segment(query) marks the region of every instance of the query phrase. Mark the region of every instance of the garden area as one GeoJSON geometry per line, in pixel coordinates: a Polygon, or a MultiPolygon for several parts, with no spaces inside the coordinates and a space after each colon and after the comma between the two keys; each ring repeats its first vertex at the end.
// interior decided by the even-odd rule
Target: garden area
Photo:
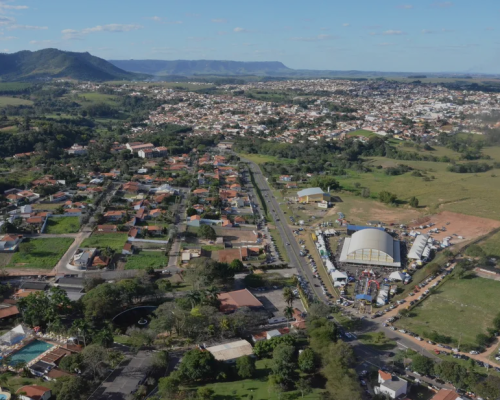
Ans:
{"type": "Polygon", "coordinates": [[[68,249],[75,239],[70,238],[45,238],[41,239],[25,239],[21,244],[18,252],[14,253],[7,268],[23,268],[46,269],[52,269],[68,249]]]}
{"type": "Polygon", "coordinates": [[[80,227],[80,222],[79,217],[72,217],[49,218],[47,222],[46,227],[44,233],[51,234],[60,234],[75,233],[79,231],[80,227]]]}

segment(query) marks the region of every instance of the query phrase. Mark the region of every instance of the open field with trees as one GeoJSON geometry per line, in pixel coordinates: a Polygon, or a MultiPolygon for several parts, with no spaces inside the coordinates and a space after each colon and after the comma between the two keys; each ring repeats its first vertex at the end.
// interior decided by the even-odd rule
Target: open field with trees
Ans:
{"type": "Polygon", "coordinates": [[[64,254],[75,239],[70,238],[42,238],[38,239],[25,239],[21,244],[18,252],[15,252],[6,268],[18,268],[41,269],[52,269],[64,254]]]}
{"type": "Polygon", "coordinates": [[[76,233],[80,228],[80,224],[79,217],[73,217],[49,218],[46,225],[45,232],[43,233],[51,234],[55,234],[76,233]]]}
{"type": "Polygon", "coordinates": [[[368,130],[360,129],[359,130],[353,131],[348,133],[348,136],[358,136],[369,137],[376,136],[376,133],[373,132],[368,130]]]}
{"type": "Polygon", "coordinates": [[[4,96],[0,96],[0,108],[2,108],[8,106],[32,105],[34,104],[31,100],[27,100],[19,98],[13,97],[4,96]]]}
{"type": "Polygon", "coordinates": [[[410,311],[410,316],[399,320],[397,325],[425,337],[429,337],[429,333],[434,331],[441,335],[451,337],[454,343],[468,344],[472,346],[477,346],[477,334],[487,334],[487,329],[493,327],[493,321],[499,312],[496,305],[500,300],[500,282],[493,280],[480,278],[470,275],[462,279],[451,278],[420,304],[410,311]]]}

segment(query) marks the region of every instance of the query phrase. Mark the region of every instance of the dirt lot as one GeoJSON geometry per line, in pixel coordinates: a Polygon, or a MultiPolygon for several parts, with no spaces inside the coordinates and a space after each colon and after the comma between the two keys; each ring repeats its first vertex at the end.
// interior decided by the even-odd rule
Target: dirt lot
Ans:
{"type": "MultiPolygon", "coordinates": [[[[446,231],[431,235],[436,239],[441,240],[445,237],[453,235],[452,244],[458,244],[465,243],[485,235],[494,229],[500,227],[500,221],[493,220],[445,211],[429,217],[414,225],[409,226],[417,227],[422,223],[427,224],[430,222],[437,224],[432,228],[437,228],[446,227],[446,231]],[[464,237],[464,239],[459,239],[455,236],[453,234],[464,237]]],[[[423,230],[418,229],[423,233],[428,231],[427,229],[423,230]]]]}
{"type": "Polygon", "coordinates": [[[225,242],[245,242],[256,243],[257,238],[253,231],[248,229],[230,228],[223,228],[215,227],[218,236],[223,236],[225,242]]]}

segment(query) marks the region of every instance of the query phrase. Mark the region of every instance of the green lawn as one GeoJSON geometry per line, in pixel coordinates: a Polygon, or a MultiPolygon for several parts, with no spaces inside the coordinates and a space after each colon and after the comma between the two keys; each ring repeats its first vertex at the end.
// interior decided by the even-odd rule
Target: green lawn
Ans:
{"type": "Polygon", "coordinates": [[[109,247],[120,252],[127,240],[127,234],[123,233],[97,234],[97,233],[86,239],[82,243],[81,247],[93,247],[102,248],[109,247]]]}
{"type": "MultiPolygon", "coordinates": [[[[271,372],[270,366],[271,364],[271,360],[267,359],[256,361],[256,377],[253,379],[248,379],[231,382],[219,382],[206,385],[208,387],[214,390],[214,400],[243,399],[248,399],[251,394],[254,400],[277,400],[281,398],[277,393],[269,389],[268,380],[268,376],[271,372]]],[[[303,399],[311,400],[324,398],[320,395],[321,389],[314,389],[312,393],[304,396],[303,399]]],[[[299,398],[301,398],[300,394],[296,392],[286,392],[289,393],[297,393],[299,398]]]]}
{"type": "Polygon", "coordinates": [[[430,332],[434,330],[439,333],[450,336],[456,340],[462,335],[462,344],[468,344],[475,345],[475,338],[478,333],[486,333],[486,329],[492,326],[492,322],[498,311],[497,305],[500,300],[500,282],[493,280],[476,277],[458,280],[454,278],[450,279],[437,289],[437,293],[431,295],[419,305],[412,310],[411,317],[403,319],[396,324],[425,337],[425,332],[430,332]]]}
{"type": "Polygon", "coordinates": [[[361,129],[348,133],[348,136],[360,136],[367,137],[378,136],[374,132],[362,129],[361,129]]]}
{"type": "Polygon", "coordinates": [[[55,234],[76,233],[80,228],[80,222],[79,217],[73,216],[75,217],[70,217],[50,218],[47,222],[46,227],[44,233],[51,234],[55,234]]]}
{"type": "Polygon", "coordinates": [[[33,105],[33,103],[31,100],[27,100],[13,97],[4,96],[0,96],[0,107],[5,107],[10,105],[13,106],[28,105],[33,105]]]}
{"type": "Polygon", "coordinates": [[[74,241],[72,238],[44,238],[42,239],[25,239],[20,246],[20,250],[13,255],[10,262],[7,266],[7,268],[21,268],[52,269],[57,263],[74,241]]]}
{"type": "Polygon", "coordinates": [[[482,241],[478,243],[483,249],[484,250],[486,255],[490,257],[493,257],[500,258],[500,232],[498,232],[483,241],[482,241]]]}
{"type": "Polygon", "coordinates": [[[149,267],[153,267],[156,269],[160,268],[168,264],[168,257],[164,255],[164,251],[141,251],[141,252],[128,257],[125,269],[145,269],[149,267]]]}
{"type": "Polygon", "coordinates": [[[225,246],[223,245],[204,245],[200,247],[203,248],[201,249],[208,251],[215,251],[224,250],[225,248],[225,246]]]}
{"type": "MultiPolygon", "coordinates": [[[[337,178],[343,188],[356,191],[355,184],[369,188],[373,199],[377,197],[379,192],[385,190],[395,194],[403,201],[408,201],[413,195],[419,199],[421,207],[425,207],[427,212],[433,213],[444,210],[500,220],[500,208],[497,200],[500,196],[500,174],[498,170],[494,170],[482,173],[472,173],[460,174],[447,171],[448,163],[424,161],[406,161],[392,160],[380,157],[373,157],[367,162],[374,170],[369,173],[360,173],[349,170],[346,175],[337,178]],[[377,169],[376,166],[393,167],[399,164],[407,165],[427,176],[428,180],[417,176],[413,176],[411,172],[396,176],[385,175],[384,169],[377,169]]],[[[488,150],[494,154],[493,148],[488,150]]]]}
{"type": "Polygon", "coordinates": [[[358,335],[358,339],[364,344],[374,348],[381,351],[385,351],[393,349],[396,345],[396,342],[394,340],[390,339],[382,332],[371,332],[367,333],[358,335]]]}
{"type": "Polygon", "coordinates": [[[2,382],[2,387],[7,389],[9,392],[14,393],[23,386],[30,385],[39,385],[53,389],[53,382],[47,381],[41,378],[23,378],[12,372],[9,371],[5,373],[8,377],[7,381],[4,385],[2,382]]]}

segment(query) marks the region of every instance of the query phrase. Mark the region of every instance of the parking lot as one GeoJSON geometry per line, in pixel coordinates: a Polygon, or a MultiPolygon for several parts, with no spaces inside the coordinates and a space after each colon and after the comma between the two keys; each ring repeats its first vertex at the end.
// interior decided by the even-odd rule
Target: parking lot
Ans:
{"type": "MultiPolygon", "coordinates": [[[[251,291],[258,299],[264,306],[267,311],[273,314],[274,317],[283,317],[284,315],[283,311],[288,305],[284,300],[283,295],[283,291],[282,287],[277,289],[263,290],[258,290],[252,289],[251,291]]],[[[304,308],[300,299],[297,294],[297,299],[293,303],[293,307],[298,309],[303,312],[304,308]]]]}

